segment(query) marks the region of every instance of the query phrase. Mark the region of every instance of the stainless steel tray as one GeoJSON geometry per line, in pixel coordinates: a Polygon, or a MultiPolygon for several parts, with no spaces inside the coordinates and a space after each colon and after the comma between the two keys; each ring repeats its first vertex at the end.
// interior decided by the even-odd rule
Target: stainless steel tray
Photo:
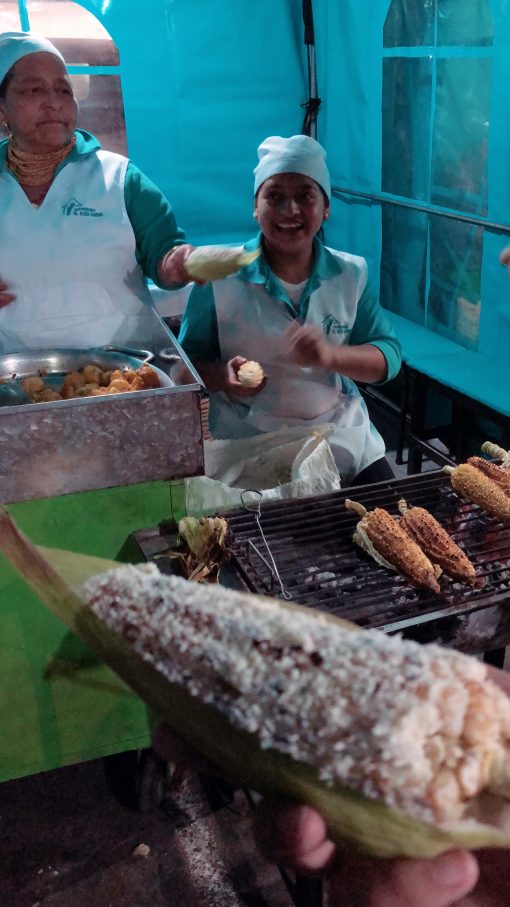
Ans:
{"type": "MultiPolygon", "coordinates": [[[[203,473],[203,452],[200,401],[202,384],[172,334],[167,330],[162,336],[165,345],[174,347],[176,360],[184,377],[173,379],[161,369],[157,369],[161,387],[125,393],[0,407],[0,503],[9,503],[145,482],[176,479],[203,473]]],[[[45,371],[48,383],[61,381],[63,374],[91,363],[103,368],[138,368],[152,354],[131,349],[107,347],[93,350],[30,350],[0,357],[0,379],[18,379],[45,371]]]]}
{"type": "MultiPolygon", "coordinates": [[[[142,364],[153,360],[154,356],[151,352],[143,350],[134,350],[126,348],[104,347],[87,350],[70,348],[53,350],[41,349],[28,350],[0,356],[0,381],[21,380],[28,376],[41,374],[52,383],[54,379],[60,379],[66,374],[90,364],[96,365],[103,370],[112,369],[137,369],[142,364]]],[[[173,387],[175,382],[163,371],[152,365],[158,375],[161,387],[173,387]]],[[[99,398],[83,398],[95,400],[99,398]]]]}

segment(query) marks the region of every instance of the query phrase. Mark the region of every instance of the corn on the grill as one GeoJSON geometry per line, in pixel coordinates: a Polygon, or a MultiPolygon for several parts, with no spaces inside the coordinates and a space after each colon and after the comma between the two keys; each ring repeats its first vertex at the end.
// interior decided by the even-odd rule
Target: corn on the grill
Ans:
{"type": "Polygon", "coordinates": [[[371,545],[389,567],[401,573],[415,585],[427,588],[437,594],[440,590],[434,566],[419,546],[402,527],[397,519],[392,516],[385,510],[378,507],[368,513],[362,505],[347,499],[344,505],[349,509],[356,510],[363,517],[356,527],[353,540],[374,557],[371,545]]]}
{"type": "Polygon", "coordinates": [[[82,596],[98,618],[127,640],[134,651],[173,683],[184,686],[192,696],[220,711],[233,725],[256,736],[262,749],[274,749],[314,768],[326,784],[340,783],[417,818],[442,823],[461,817],[469,802],[498,775],[498,783],[509,773],[510,701],[486,677],[486,666],[475,659],[435,646],[425,646],[377,631],[350,631],[308,608],[289,611],[276,601],[185,582],[177,577],[162,576],[154,567],[122,567],[87,581],[82,596]]]}
{"type": "Polygon", "coordinates": [[[399,509],[402,515],[400,521],[401,525],[433,563],[438,564],[447,575],[456,580],[473,583],[477,580],[474,566],[464,553],[439,523],[426,509],[416,506],[409,508],[402,498],[398,503],[399,509]]]}
{"type": "Polygon", "coordinates": [[[500,487],[490,478],[474,466],[467,462],[456,467],[443,467],[444,471],[449,474],[454,491],[462,497],[476,504],[492,516],[501,521],[506,522],[510,521],[510,499],[500,487]]]}
{"type": "Polygon", "coordinates": [[[479,470],[490,479],[496,483],[505,493],[506,495],[510,496],[510,470],[490,461],[478,456],[474,456],[467,459],[467,464],[473,466],[479,470]]]}

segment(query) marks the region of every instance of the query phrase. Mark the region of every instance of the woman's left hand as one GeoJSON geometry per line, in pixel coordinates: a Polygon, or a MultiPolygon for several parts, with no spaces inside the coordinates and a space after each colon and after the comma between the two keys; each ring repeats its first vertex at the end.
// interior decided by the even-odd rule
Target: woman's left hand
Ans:
{"type": "MultiPolygon", "coordinates": [[[[167,252],[160,260],[158,264],[158,273],[161,283],[169,287],[177,285],[189,283],[191,279],[185,264],[194,247],[188,243],[183,245],[177,246],[167,252]]],[[[204,283],[201,281],[195,281],[195,283],[204,283]]]]}
{"type": "Polygon", "coordinates": [[[331,345],[325,338],[320,328],[314,325],[303,325],[295,320],[285,332],[284,339],[286,357],[289,361],[301,366],[310,367],[319,367],[329,370],[332,364],[331,345]]]}
{"type": "Polygon", "coordinates": [[[0,309],[8,305],[16,299],[16,297],[9,289],[8,285],[5,284],[0,277],[0,309]]]}
{"type": "Polygon", "coordinates": [[[510,277],[510,246],[506,246],[501,252],[499,260],[501,264],[507,268],[510,277]]]}

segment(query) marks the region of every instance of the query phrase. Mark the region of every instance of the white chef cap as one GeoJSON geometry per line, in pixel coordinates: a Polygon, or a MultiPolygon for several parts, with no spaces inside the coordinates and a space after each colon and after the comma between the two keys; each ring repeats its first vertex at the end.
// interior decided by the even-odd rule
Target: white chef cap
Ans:
{"type": "Polygon", "coordinates": [[[56,56],[65,64],[64,58],[54,45],[47,39],[33,32],[20,32],[10,31],[0,33],[0,84],[14,64],[26,55],[41,52],[51,53],[56,56]]]}
{"type": "Polygon", "coordinates": [[[309,177],[319,184],[329,200],[331,196],[330,176],[326,163],[326,150],[314,139],[305,135],[295,135],[288,138],[273,136],[269,137],[262,142],[257,150],[259,162],[254,171],[255,178],[254,195],[266,179],[278,173],[298,173],[309,177]]]}

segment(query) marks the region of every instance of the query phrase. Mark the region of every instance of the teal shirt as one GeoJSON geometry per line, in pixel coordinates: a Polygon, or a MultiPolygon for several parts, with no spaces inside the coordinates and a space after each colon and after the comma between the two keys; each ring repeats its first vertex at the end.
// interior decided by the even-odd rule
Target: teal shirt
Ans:
{"type": "MultiPolygon", "coordinates": [[[[214,362],[221,360],[214,292],[214,284],[210,283],[203,286],[196,285],[192,288],[183,318],[179,340],[190,359],[214,362]]],[[[367,285],[358,302],[356,315],[348,345],[359,345],[370,343],[382,351],[387,363],[386,382],[396,376],[401,366],[401,347],[392,327],[376,297],[367,285]]],[[[314,241],[315,260],[313,270],[303,291],[298,314],[277,278],[270,269],[262,252],[254,262],[246,267],[237,275],[238,279],[263,285],[270,296],[284,301],[294,317],[305,321],[312,292],[324,281],[340,272],[341,266],[338,261],[316,237],[314,241]]],[[[247,250],[255,249],[261,244],[261,233],[245,245],[247,250]]]]}
{"type": "MultiPolygon", "coordinates": [[[[134,232],[136,244],[136,258],[145,276],[152,279],[156,284],[161,285],[157,273],[157,263],[162,256],[172,248],[185,242],[185,234],[178,226],[170,203],[150,179],[143,174],[130,160],[126,172],[124,195],[127,213],[134,232]]],[[[100,149],[100,143],[94,136],[83,130],[76,130],[76,144],[71,153],[57,169],[57,173],[70,161],[74,161],[100,149]]],[[[8,140],[0,142],[0,171],[5,169],[8,140]]]]}

